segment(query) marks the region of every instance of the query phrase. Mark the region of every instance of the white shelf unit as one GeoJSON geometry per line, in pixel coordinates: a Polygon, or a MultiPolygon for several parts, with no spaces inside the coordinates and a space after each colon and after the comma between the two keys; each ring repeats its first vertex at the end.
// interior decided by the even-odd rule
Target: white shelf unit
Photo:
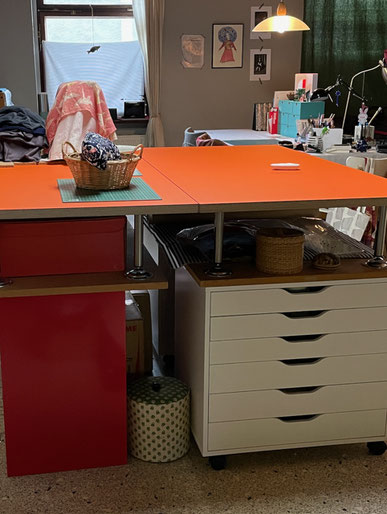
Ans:
{"type": "Polygon", "coordinates": [[[225,287],[199,287],[187,270],[183,269],[176,273],[176,375],[191,387],[192,402],[191,421],[192,431],[203,457],[288,448],[382,441],[386,438],[387,389],[387,278],[225,287]]]}

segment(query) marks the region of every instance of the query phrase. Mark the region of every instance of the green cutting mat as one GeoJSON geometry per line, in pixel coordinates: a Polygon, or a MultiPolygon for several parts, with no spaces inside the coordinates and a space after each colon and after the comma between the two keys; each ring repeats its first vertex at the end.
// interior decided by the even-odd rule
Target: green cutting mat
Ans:
{"type": "Polygon", "coordinates": [[[77,188],[73,179],[59,179],[57,180],[62,200],[63,203],[75,202],[79,203],[86,202],[104,202],[125,201],[148,200],[161,200],[161,197],[156,194],[154,190],[139,177],[135,177],[131,180],[129,189],[106,191],[99,191],[79,189],[77,188]]]}

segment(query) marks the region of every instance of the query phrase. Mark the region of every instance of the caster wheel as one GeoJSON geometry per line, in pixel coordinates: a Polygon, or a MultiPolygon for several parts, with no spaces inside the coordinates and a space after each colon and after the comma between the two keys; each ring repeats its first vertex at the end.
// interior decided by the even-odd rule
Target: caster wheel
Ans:
{"type": "Polygon", "coordinates": [[[378,441],[376,442],[371,442],[367,443],[367,447],[369,451],[370,454],[375,455],[380,455],[384,454],[387,448],[386,442],[382,441],[378,441]]]}
{"type": "Polygon", "coordinates": [[[225,469],[226,465],[226,456],[212,456],[210,457],[209,458],[209,462],[211,466],[214,470],[221,470],[225,469]]]}

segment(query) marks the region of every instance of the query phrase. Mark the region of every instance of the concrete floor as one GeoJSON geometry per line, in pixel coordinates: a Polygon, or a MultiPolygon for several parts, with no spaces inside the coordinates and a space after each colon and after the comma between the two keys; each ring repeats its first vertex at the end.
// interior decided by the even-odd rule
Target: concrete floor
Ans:
{"type": "Polygon", "coordinates": [[[368,455],[365,445],[349,445],[238,455],[229,457],[227,469],[215,472],[199,453],[193,442],[189,454],[176,462],[165,464],[152,464],[129,458],[127,466],[11,478],[6,477],[6,465],[3,416],[0,402],[0,514],[29,514],[33,513],[64,514],[105,513],[124,514],[128,513],[165,514],[249,513],[260,514],[387,514],[387,454],[377,457],[368,455]]]}

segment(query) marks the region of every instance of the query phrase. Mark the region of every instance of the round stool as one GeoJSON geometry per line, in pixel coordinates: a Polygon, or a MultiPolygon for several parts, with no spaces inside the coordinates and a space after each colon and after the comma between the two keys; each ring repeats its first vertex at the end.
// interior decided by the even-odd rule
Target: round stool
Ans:
{"type": "Polygon", "coordinates": [[[147,377],[129,384],[128,389],[128,444],[131,455],[145,461],[158,462],[167,462],[175,460],[183,456],[188,452],[190,443],[190,399],[189,388],[177,379],[170,377],[147,377]]]}

